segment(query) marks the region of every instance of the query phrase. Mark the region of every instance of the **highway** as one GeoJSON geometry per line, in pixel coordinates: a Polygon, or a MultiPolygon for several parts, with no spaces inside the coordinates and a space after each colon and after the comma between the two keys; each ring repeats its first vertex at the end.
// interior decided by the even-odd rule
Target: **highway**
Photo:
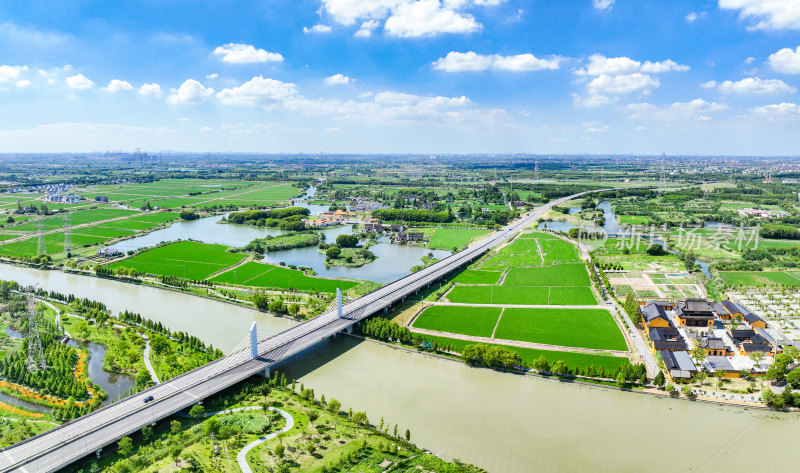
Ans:
{"type": "Polygon", "coordinates": [[[55,471],[118,440],[148,425],[170,416],[230,386],[266,370],[275,365],[338,333],[349,329],[353,324],[434,283],[447,274],[469,263],[491,249],[503,244],[554,206],[588,193],[584,192],[556,200],[535,209],[528,214],[482,240],[423,269],[384,286],[343,306],[343,318],[339,318],[335,309],[260,341],[258,345],[259,358],[252,359],[249,346],[236,351],[227,356],[58,427],[0,451],[0,472],[45,473],[55,471]],[[153,396],[155,400],[146,404],[142,401],[148,396],[153,396]]]}

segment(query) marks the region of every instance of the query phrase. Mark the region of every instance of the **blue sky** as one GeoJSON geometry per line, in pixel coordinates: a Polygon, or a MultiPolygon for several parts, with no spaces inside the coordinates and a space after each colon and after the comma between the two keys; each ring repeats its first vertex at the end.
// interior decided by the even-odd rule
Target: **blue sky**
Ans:
{"type": "Polygon", "coordinates": [[[150,0],[108,2],[13,0],[0,3],[0,152],[91,151],[142,148],[146,150],[284,152],[534,153],[800,155],[800,0],[639,1],[635,0],[338,0],[208,1],[150,0]]]}

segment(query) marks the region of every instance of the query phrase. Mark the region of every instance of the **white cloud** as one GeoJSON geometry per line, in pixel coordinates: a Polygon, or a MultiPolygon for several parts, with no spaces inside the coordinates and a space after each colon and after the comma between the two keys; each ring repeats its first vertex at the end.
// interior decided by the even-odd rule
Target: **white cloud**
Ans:
{"type": "Polygon", "coordinates": [[[449,33],[468,33],[478,31],[482,26],[471,14],[464,11],[476,5],[488,7],[500,5],[505,0],[322,0],[322,9],[336,22],[342,25],[351,26],[360,23],[361,27],[354,35],[367,38],[383,22],[384,31],[389,35],[401,37],[418,37],[449,33]]]}
{"type": "Polygon", "coordinates": [[[756,117],[765,118],[769,120],[782,119],[793,119],[800,118],[800,105],[792,103],[781,103],[779,104],[775,104],[756,107],[751,110],[751,114],[756,117]]]}
{"type": "Polygon", "coordinates": [[[216,73],[213,73],[205,75],[206,79],[215,79],[219,77],[220,76],[216,73]]]}
{"type": "Polygon", "coordinates": [[[609,130],[609,125],[605,124],[601,121],[591,121],[587,122],[583,122],[580,126],[584,127],[586,132],[591,133],[596,133],[605,132],[609,130]]]}
{"type": "Polygon", "coordinates": [[[88,89],[93,87],[94,83],[89,79],[82,74],[78,74],[66,78],[66,82],[69,87],[76,90],[83,90],[88,89]]]}
{"type": "Polygon", "coordinates": [[[691,12],[685,16],[686,21],[690,23],[692,23],[698,19],[699,17],[697,13],[695,12],[691,12]]]}
{"type": "Polygon", "coordinates": [[[772,69],[778,72],[789,74],[800,74],[800,46],[798,46],[795,51],[790,48],[784,48],[770,55],[768,59],[768,63],[772,69]]]}
{"type": "Polygon", "coordinates": [[[140,87],[138,92],[140,95],[153,97],[156,98],[160,98],[163,94],[160,85],[156,83],[145,83],[140,87]]]}
{"type": "Polygon", "coordinates": [[[676,102],[672,104],[662,106],[658,106],[648,103],[635,103],[627,105],[625,108],[631,118],[638,119],[648,119],[668,121],[683,120],[692,120],[707,121],[711,118],[707,115],[729,110],[726,105],[713,102],[709,103],[701,99],[696,99],[688,102],[676,102]]]}
{"type": "Polygon", "coordinates": [[[28,66],[16,66],[0,65],[0,83],[12,81],[18,79],[21,73],[28,70],[28,66]]]}
{"type": "Polygon", "coordinates": [[[276,62],[282,62],[284,59],[282,55],[278,53],[269,52],[263,49],[256,49],[253,45],[244,44],[230,43],[218,47],[214,50],[214,54],[219,57],[222,62],[237,64],[253,63],[276,62]]]}
{"type": "Polygon", "coordinates": [[[593,95],[600,94],[612,94],[616,95],[625,94],[633,92],[648,92],[660,86],[659,80],[655,79],[648,75],[637,72],[632,74],[612,76],[607,74],[603,74],[594,78],[587,86],[589,93],[593,95]]]}
{"type": "Polygon", "coordinates": [[[354,33],[354,37],[371,37],[374,30],[379,27],[380,23],[378,20],[369,20],[362,22],[360,29],[354,33]]]}
{"type": "Polygon", "coordinates": [[[212,88],[207,88],[197,81],[193,79],[188,79],[176,90],[173,89],[173,93],[167,97],[167,102],[172,104],[191,105],[199,104],[206,101],[210,97],[211,97],[214,91],[212,88]]]}
{"type": "Polygon", "coordinates": [[[719,7],[723,9],[734,10],[739,10],[739,15],[741,19],[751,19],[755,21],[748,29],[763,30],[769,30],[800,29],[800,3],[796,0],[719,0],[719,7]]]}
{"type": "Polygon", "coordinates": [[[596,9],[600,10],[607,11],[612,9],[615,3],[615,0],[593,0],[593,7],[596,9]]]}
{"type": "Polygon", "coordinates": [[[438,0],[419,0],[411,3],[401,4],[386,21],[384,27],[385,31],[392,36],[405,37],[414,37],[429,36],[444,33],[470,33],[478,30],[482,27],[471,14],[460,13],[447,7],[447,1],[444,5],[438,0]]]}
{"type": "Polygon", "coordinates": [[[329,25],[318,24],[311,27],[303,27],[303,32],[308,34],[309,33],[316,33],[321,34],[328,33],[332,32],[332,29],[329,25]]]}
{"type": "Polygon", "coordinates": [[[585,97],[577,94],[572,94],[573,99],[573,103],[577,106],[586,107],[596,107],[608,104],[616,100],[609,97],[605,95],[597,94],[591,94],[585,97]]]}
{"type": "Polygon", "coordinates": [[[109,92],[129,91],[135,89],[129,82],[122,80],[112,79],[107,86],[102,88],[102,90],[109,92]]]}
{"type": "Polygon", "coordinates": [[[700,87],[707,89],[712,89],[716,88],[717,84],[718,83],[714,80],[711,80],[700,84],[700,87]]]}
{"type": "Polygon", "coordinates": [[[689,66],[679,64],[670,59],[655,62],[647,61],[643,63],[627,57],[615,57],[609,58],[601,54],[595,54],[589,57],[589,64],[584,68],[579,69],[574,73],[577,75],[583,75],[598,76],[604,74],[613,75],[624,74],[628,74],[636,72],[655,73],[661,73],[671,71],[689,71],[689,66]]]}
{"type": "Polygon", "coordinates": [[[272,107],[284,101],[297,95],[296,84],[288,83],[276,80],[259,76],[253,78],[249,81],[237,87],[224,89],[219,92],[217,96],[221,103],[229,105],[240,105],[272,107]]]}
{"type": "Polygon", "coordinates": [[[746,78],[736,82],[726,81],[719,84],[718,89],[721,93],[730,94],[784,94],[796,92],[796,88],[788,85],[782,81],[777,79],[768,79],[766,80],[757,77],[753,78],[746,78]]]}
{"type": "Polygon", "coordinates": [[[16,87],[20,88],[24,88],[30,86],[31,84],[32,83],[28,80],[20,80],[15,83],[16,87]]]}
{"type": "Polygon", "coordinates": [[[198,130],[198,131],[202,133],[208,133],[216,131],[214,128],[206,126],[202,127],[198,130]]]}
{"type": "Polygon", "coordinates": [[[483,71],[490,68],[498,70],[518,71],[557,70],[562,58],[555,56],[548,59],[538,58],[529,53],[509,56],[493,55],[481,55],[471,51],[464,53],[452,51],[445,58],[440,58],[432,63],[434,69],[450,72],[483,71]]]}
{"type": "Polygon", "coordinates": [[[327,85],[342,85],[350,83],[352,80],[351,78],[340,73],[324,78],[324,83],[327,85]]]}

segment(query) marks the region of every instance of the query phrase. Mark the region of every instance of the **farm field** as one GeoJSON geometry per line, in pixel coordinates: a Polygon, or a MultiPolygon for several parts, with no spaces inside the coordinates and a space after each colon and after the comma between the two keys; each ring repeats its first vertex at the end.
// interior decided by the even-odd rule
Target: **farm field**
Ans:
{"type": "Polygon", "coordinates": [[[434,306],[427,309],[418,316],[412,325],[417,328],[484,337],[491,337],[493,331],[501,312],[502,308],[474,307],[469,308],[448,306],[434,306]]]}
{"type": "MultiPolygon", "coordinates": [[[[630,361],[627,358],[614,356],[560,351],[531,349],[497,344],[486,344],[492,346],[498,346],[506,348],[519,353],[524,363],[528,365],[540,357],[543,357],[551,364],[557,361],[563,361],[570,367],[578,367],[583,369],[593,366],[596,368],[602,367],[612,371],[623,365],[630,365],[630,361]]],[[[472,345],[476,343],[464,340],[442,337],[424,335],[423,338],[431,342],[435,342],[441,346],[449,346],[460,352],[468,345],[472,345]]]]}
{"type": "Polygon", "coordinates": [[[560,263],[566,263],[579,262],[581,261],[576,247],[568,242],[558,239],[554,239],[550,240],[539,240],[543,254],[544,265],[550,265],[560,263]]]}
{"type": "Polygon", "coordinates": [[[618,218],[620,224],[627,225],[649,225],[652,221],[649,216],[632,215],[620,215],[618,218]]]}
{"type": "Polygon", "coordinates": [[[589,286],[590,282],[588,274],[583,263],[565,263],[552,266],[533,268],[511,268],[505,278],[503,285],[508,286],[589,286]]]}
{"type": "Polygon", "coordinates": [[[429,235],[430,241],[428,247],[434,249],[444,249],[449,250],[453,248],[459,248],[472,242],[489,233],[489,230],[477,229],[463,229],[441,228],[436,228],[434,232],[429,235]]]}
{"type": "Polygon", "coordinates": [[[752,271],[732,272],[720,271],[720,276],[727,285],[734,286],[756,287],[763,286],[781,285],[794,287],[800,285],[800,272],[796,271],[752,271]]]}
{"type": "Polygon", "coordinates": [[[235,284],[261,288],[294,289],[305,291],[313,291],[333,293],[339,288],[345,291],[359,284],[355,281],[319,278],[305,275],[302,271],[256,262],[249,262],[233,270],[227,271],[212,278],[213,282],[235,284]]]}
{"type": "Polygon", "coordinates": [[[108,197],[110,201],[118,202],[139,199],[154,199],[175,196],[183,196],[193,193],[206,193],[217,190],[235,190],[256,184],[255,182],[222,180],[186,179],[162,179],[154,182],[144,183],[132,183],[105,185],[93,185],[80,189],[78,194],[88,199],[93,200],[95,196],[100,195],[108,197]]]}
{"type": "Polygon", "coordinates": [[[480,268],[486,270],[503,270],[509,267],[520,267],[539,266],[543,264],[543,260],[537,243],[537,239],[516,239],[509,244],[490,257],[480,268]]]}
{"type": "Polygon", "coordinates": [[[476,304],[525,305],[596,305],[597,303],[592,292],[589,287],[553,287],[495,286],[465,286],[457,285],[447,294],[447,298],[450,302],[476,304]]]}
{"type": "MultiPolygon", "coordinates": [[[[70,225],[78,225],[117,218],[141,213],[140,212],[131,210],[103,208],[104,209],[90,209],[73,211],[68,213],[70,225]]],[[[58,229],[64,227],[65,223],[65,214],[58,214],[56,215],[47,217],[42,220],[42,227],[45,231],[58,229]]],[[[37,232],[39,227],[39,221],[30,220],[7,230],[21,233],[26,232],[37,232]]]]}
{"type": "MultiPolygon", "coordinates": [[[[38,248],[38,237],[32,237],[27,239],[5,244],[0,247],[0,255],[11,257],[36,256],[38,248]]],[[[44,240],[46,248],[48,254],[55,254],[63,251],[64,243],[64,233],[53,233],[44,236],[44,240]]],[[[103,237],[78,234],[72,234],[71,237],[72,248],[78,248],[84,246],[95,245],[107,240],[107,238],[103,237]]]]}
{"type": "Polygon", "coordinates": [[[484,271],[468,269],[463,271],[453,279],[454,282],[462,284],[497,284],[502,274],[501,272],[484,271]]]}
{"type": "Polygon", "coordinates": [[[191,241],[180,241],[171,244],[149,250],[127,259],[108,265],[109,268],[124,267],[133,269],[145,273],[174,276],[188,279],[199,280],[204,279],[214,273],[237,263],[246,257],[246,255],[226,252],[227,247],[222,245],[199,243],[191,241]]]}
{"type": "Polygon", "coordinates": [[[505,309],[495,332],[495,338],[556,345],[624,351],[628,349],[623,336],[612,316],[606,309],[551,309],[537,308],[525,309],[511,308],[505,309]]]}

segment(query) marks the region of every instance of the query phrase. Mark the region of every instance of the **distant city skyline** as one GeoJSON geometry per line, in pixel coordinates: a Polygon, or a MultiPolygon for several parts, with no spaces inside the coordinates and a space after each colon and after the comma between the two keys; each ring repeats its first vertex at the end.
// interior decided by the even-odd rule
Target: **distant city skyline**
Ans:
{"type": "Polygon", "coordinates": [[[9,2],[0,5],[0,152],[81,152],[142,149],[198,152],[455,153],[746,155],[800,155],[800,0],[717,0],[683,2],[615,0],[543,1],[503,0],[358,0],[116,2],[112,10],[105,1],[9,2]]]}

